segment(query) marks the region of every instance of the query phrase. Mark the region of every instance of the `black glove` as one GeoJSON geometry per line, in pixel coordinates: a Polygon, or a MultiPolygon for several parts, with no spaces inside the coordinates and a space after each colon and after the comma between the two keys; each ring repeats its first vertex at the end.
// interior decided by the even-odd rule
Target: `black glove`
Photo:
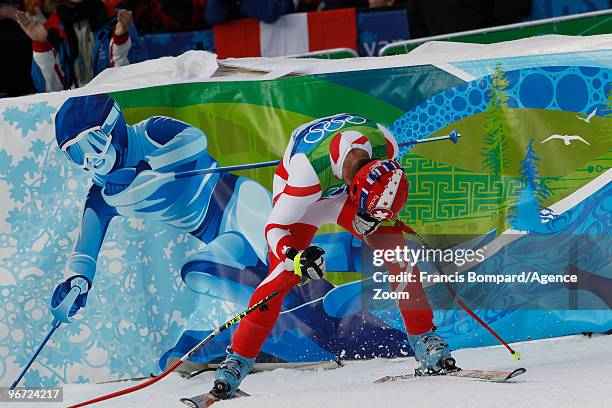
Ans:
{"type": "Polygon", "coordinates": [[[317,246],[311,246],[303,251],[298,251],[290,247],[285,253],[288,260],[289,259],[294,260],[294,273],[300,277],[305,281],[309,279],[317,280],[322,278],[326,270],[324,256],[325,252],[323,249],[317,246]],[[297,256],[299,258],[299,262],[295,262],[297,256]]]}
{"type": "Polygon", "coordinates": [[[359,211],[356,215],[353,221],[353,227],[355,231],[359,234],[363,236],[368,235],[376,231],[379,226],[381,222],[365,212],[359,211]]]}

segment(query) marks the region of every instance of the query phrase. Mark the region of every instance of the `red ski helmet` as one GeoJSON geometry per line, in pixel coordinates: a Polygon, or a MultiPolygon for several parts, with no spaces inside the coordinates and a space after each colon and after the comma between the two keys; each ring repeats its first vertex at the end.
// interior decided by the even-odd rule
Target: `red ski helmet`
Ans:
{"type": "Polygon", "coordinates": [[[372,160],[360,169],[353,179],[349,188],[349,193],[350,197],[357,205],[359,210],[367,213],[380,221],[387,220],[396,220],[399,213],[405,205],[408,197],[408,189],[409,185],[404,173],[402,166],[396,161],[392,160],[372,160]]]}

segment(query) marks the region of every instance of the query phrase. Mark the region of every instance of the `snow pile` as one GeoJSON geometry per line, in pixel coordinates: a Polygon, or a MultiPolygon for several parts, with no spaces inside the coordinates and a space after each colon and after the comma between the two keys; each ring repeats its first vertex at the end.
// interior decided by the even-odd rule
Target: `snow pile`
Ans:
{"type": "MultiPolygon", "coordinates": [[[[412,372],[415,365],[413,358],[389,360],[380,359],[347,363],[344,367],[332,370],[306,371],[283,369],[249,375],[241,387],[253,396],[220,402],[213,407],[224,408],[314,407],[319,408],[399,407],[423,408],[474,407],[602,407],[612,399],[607,358],[612,352],[612,336],[570,336],[566,337],[515,344],[515,348],[521,352],[523,360],[514,362],[503,347],[494,347],[460,350],[454,353],[459,365],[466,369],[511,370],[522,366],[527,368],[528,372],[509,383],[492,383],[460,378],[429,377],[382,384],[373,384],[374,380],[387,375],[394,375],[412,372]]],[[[209,390],[214,373],[208,372],[187,381],[175,374],[144,390],[96,405],[94,407],[184,407],[178,398],[193,396],[209,390]]],[[[106,393],[131,386],[133,382],[102,384],[70,384],[64,388],[64,405],[80,402],[106,393]]],[[[53,404],[40,404],[48,408],[53,404]]]]}

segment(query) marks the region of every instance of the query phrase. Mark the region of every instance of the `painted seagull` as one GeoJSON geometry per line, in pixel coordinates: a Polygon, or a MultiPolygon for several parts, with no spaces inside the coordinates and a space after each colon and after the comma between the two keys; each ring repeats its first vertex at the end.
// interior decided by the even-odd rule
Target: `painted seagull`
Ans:
{"type": "Polygon", "coordinates": [[[595,116],[596,112],[597,112],[597,108],[596,108],[585,118],[581,117],[578,115],[576,115],[577,118],[583,121],[588,124],[593,116],[595,116]]]}
{"type": "Polygon", "coordinates": [[[549,137],[541,142],[542,144],[554,139],[558,139],[563,140],[565,145],[568,146],[570,145],[572,140],[577,140],[582,142],[588,145],[591,145],[587,141],[580,136],[578,135],[562,135],[554,134],[549,137]]]}

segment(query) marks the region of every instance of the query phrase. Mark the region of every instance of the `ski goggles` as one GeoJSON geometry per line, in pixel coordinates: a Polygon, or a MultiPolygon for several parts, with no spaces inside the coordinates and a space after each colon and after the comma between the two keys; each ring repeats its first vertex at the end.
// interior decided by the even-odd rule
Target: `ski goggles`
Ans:
{"type": "Polygon", "coordinates": [[[121,114],[118,104],[115,102],[107,117],[102,125],[89,128],[81,132],[73,139],[67,142],[62,148],[72,162],[77,166],[83,169],[88,169],[105,157],[110,148],[112,140],[112,132],[121,114]]]}

